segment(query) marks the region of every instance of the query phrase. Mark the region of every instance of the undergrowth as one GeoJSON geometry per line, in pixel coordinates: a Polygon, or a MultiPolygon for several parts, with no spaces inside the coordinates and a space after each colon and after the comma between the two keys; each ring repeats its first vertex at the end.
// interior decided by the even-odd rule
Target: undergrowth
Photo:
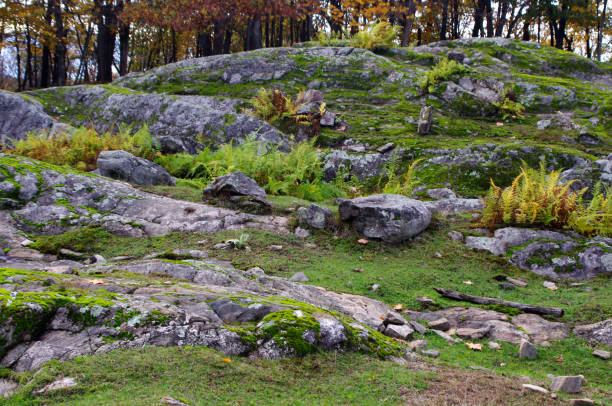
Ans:
{"type": "Polygon", "coordinates": [[[123,127],[116,133],[109,132],[99,133],[92,128],[79,127],[74,130],[53,134],[43,132],[39,134],[31,133],[25,139],[17,141],[12,149],[6,151],[12,154],[24,156],[60,166],[67,166],[84,171],[89,171],[97,169],[97,160],[100,153],[106,150],[123,150],[147,159],[152,159],[156,154],[151,136],[147,127],[143,125],[141,129],[132,134],[132,129],[128,127],[123,127]]]}
{"type": "Polygon", "coordinates": [[[215,151],[205,149],[196,155],[180,154],[158,157],[157,162],[168,170],[173,176],[198,180],[203,186],[215,178],[236,171],[240,171],[252,178],[269,193],[275,195],[288,195],[312,201],[320,201],[345,196],[344,187],[340,182],[330,183],[322,181],[323,167],[322,158],[312,142],[298,144],[288,153],[281,152],[274,148],[263,148],[259,142],[249,141],[239,146],[227,144],[215,151]]]}
{"type": "Polygon", "coordinates": [[[585,235],[597,235],[612,236],[612,197],[607,192],[603,192],[600,183],[595,187],[592,201],[587,203],[582,200],[587,188],[577,191],[572,191],[571,187],[574,181],[560,182],[560,170],[547,172],[543,162],[538,170],[525,166],[521,168],[521,172],[514,180],[511,185],[503,189],[491,181],[491,185],[483,212],[482,222],[491,228],[501,224],[520,225],[540,225],[558,228],[568,228],[585,235]]]}
{"type": "Polygon", "coordinates": [[[381,21],[374,24],[370,25],[364,29],[359,31],[352,36],[350,40],[350,45],[352,46],[369,50],[373,50],[378,47],[383,46],[392,46],[399,33],[399,27],[391,25],[388,21],[381,21]]]}
{"type": "Polygon", "coordinates": [[[458,75],[463,75],[469,72],[469,69],[462,64],[444,57],[418,80],[418,85],[423,93],[433,93],[435,89],[435,85],[440,82],[448,80],[453,76],[458,75]]]}

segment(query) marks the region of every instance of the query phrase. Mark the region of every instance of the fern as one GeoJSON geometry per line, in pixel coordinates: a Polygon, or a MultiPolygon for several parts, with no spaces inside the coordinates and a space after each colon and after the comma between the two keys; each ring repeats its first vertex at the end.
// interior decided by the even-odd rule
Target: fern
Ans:
{"type": "Polygon", "coordinates": [[[361,30],[353,35],[350,40],[350,44],[355,47],[370,50],[383,46],[392,46],[399,33],[399,27],[393,26],[389,23],[385,21],[380,21],[367,27],[363,30],[361,30]]]}
{"type": "Polygon", "coordinates": [[[452,77],[455,76],[463,75],[469,72],[469,68],[453,60],[450,60],[444,57],[429,71],[418,79],[417,84],[423,93],[433,93],[435,89],[435,85],[440,82],[448,80],[452,77]]]}
{"type": "Polygon", "coordinates": [[[547,172],[545,165],[542,161],[538,170],[523,166],[520,173],[513,181],[511,185],[502,190],[491,179],[491,186],[486,199],[486,204],[482,214],[482,223],[491,228],[499,224],[530,225],[541,225],[562,228],[569,228],[586,235],[597,235],[612,236],[612,197],[603,192],[600,183],[595,187],[593,197],[587,205],[583,201],[583,195],[587,192],[586,188],[575,192],[571,190],[572,181],[561,183],[560,178],[561,171],[547,172]]]}

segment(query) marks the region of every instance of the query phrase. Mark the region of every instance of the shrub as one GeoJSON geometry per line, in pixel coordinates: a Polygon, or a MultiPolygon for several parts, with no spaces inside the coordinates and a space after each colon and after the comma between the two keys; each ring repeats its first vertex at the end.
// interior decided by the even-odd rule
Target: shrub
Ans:
{"type": "Polygon", "coordinates": [[[525,107],[517,101],[517,97],[515,92],[514,87],[505,87],[502,92],[500,98],[500,102],[494,104],[497,106],[502,117],[505,120],[509,118],[522,118],[525,111],[525,107]]]}
{"type": "Polygon", "coordinates": [[[318,201],[345,196],[342,188],[335,184],[327,183],[322,180],[323,172],[322,158],[312,142],[297,144],[290,153],[284,153],[276,149],[254,141],[249,141],[239,146],[228,144],[224,145],[216,151],[205,149],[197,155],[177,154],[157,158],[156,162],[163,166],[173,176],[185,178],[198,179],[203,183],[207,183],[219,176],[236,171],[241,171],[255,180],[271,194],[276,195],[289,195],[313,201],[318,201]]]}
{"type": "Polygon", "coordinates": [[[320,128],[319,122],[326,110],[326,104],[321,102],[317,110],[306,113],[298,113],[300,106],[313,102],[313,100],[308,99],[315,93],[302,91],[298,94],[295,100],[278,89],[270,89],[260,88],[258,94],[250,100],[253,109],[247,111],[259,118],[273,124],[279,124],[291,127],[300,126],[306,129],[308,134],[312,136],[316,135],[320,128]]]}
{"type": "Polygon", "coordinates": [[[465,66],[453,60],[450,60],[444,57],[430,70],[418,80],[418,85],[423,93],[432,93],[435,89],[435,84],[444,81],[448,80],[455,75],[463,75],[469,72],[469,69],[465,66]]]}
{"type": "Polygon", "coordinates": [[[605,196],[598,185],[594,193],[594,197],[589,204],[584,204],[582,199],[587,188],[574,193],[571,189],[572,181],[559,184],[561,171],[547,172],[543,162],[538,170],[526,167],[521,167],[521,173],[517,176],[509,187],[503,189],[497,186],[491,180],[491,185],[483,212],[482,222],[491,228],[499,224],[520,225],[540,225],[561,228],[570,228],[578,232],[589,235],[596,234],[612,236],[612,198],[605,196]]]}
{"type": "Polygon", "coordinates": [[[59,133],[51,135],[44,133],[37,134],[31,133],[23,140],[17,141],[12,149],[7,152],[28,157],[53,164],[62,166],[66,165],[80,170],[87,171],[96,169],[98,155],[105,150],[124,150],[141,157],[152,159],[156,153],[154,149],[153,142],[147,127],[143,126],[140,130],[131,135],[131,128],[127,127],[120,128],[118,133],[114,134],[110,132],[99,134],[92,128],[78,128],[71,132],[59,133]]]}
{"type": "Polygon", "coordinates": [[[381,21],[371,25],[370,25],[365,29],[358,32],[353,35],[350,40],[350,45],[360,48],[371,50],[381,46],[392,46],[399,32],[399,27],[393,26],[389,23],[385,21],[381,21]]]}
{"type": "Polygon", "coordinates": [[[333,46],[335,47],[348,45],[350,41],[342,38],[342,33],[329,33],[329,34],[324,31],[319,31],[317,34],[316,39],[320,46],[333,46]]]}

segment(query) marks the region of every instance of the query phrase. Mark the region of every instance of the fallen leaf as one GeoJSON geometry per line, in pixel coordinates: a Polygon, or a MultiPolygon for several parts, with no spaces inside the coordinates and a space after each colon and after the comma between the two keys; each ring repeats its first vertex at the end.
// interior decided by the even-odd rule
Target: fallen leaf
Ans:
{"type": "Polygon", "coordinates": [[[473,282],[469,280],[467,281],[462,282],[467,285],[473,285],[473,282]]]}
{"type": "Polygon", "coordinates": [[[468,349],[477,351],[481,351],[482,349],[482,344],[470,343],[466,343],[468,349]]]}
{"type": "Polygon", "coordinates": [[[381,320],[385,318],[383,316],[379,316],[379,317],[381,320]]]}
{"type": "Polygon", "coordinates": [[[403,309],[403,305],[402,304],[398,304],[393,307],[394,310],[398,310],[398,311],[403,309]]]}
{"type": "Polygon", "coordinates": [[[564,362],[564,359],[562,355],[560,355],[554,359],[556,360],[554,361],[560,362],[564,362]]]}
{"type": "Polygon", "coordinates": [[[357,242],[362,245],[365,245],[369,243],[370,242],[366,239],[361,238],[361,240],[360,238],[357,242]]]}
{"type": "Polygon", "coordinates": [[[104,284],[104,281],[100,279],[90,279],[92,280],[88,280],[88,283],[95,285],[99,285],[104,284]]]}
{"type": "Polygon", "coordinates": [[[231,359],[227,358],[222,358],[222,362],[223,361],[227,363],[231,363],[232,362],[231,359]]]}
{"type": "Polygon", "coordinates": [[[498,122],[495,124],[499,127],[505,126],[504,125],[504,123],[502,122],[498,122]]]}
{"type": "Polygon", "coordinates": [[[360,268],[353,268],[352,271],[357,272],[364,272],[364,270],[360,268]]]}

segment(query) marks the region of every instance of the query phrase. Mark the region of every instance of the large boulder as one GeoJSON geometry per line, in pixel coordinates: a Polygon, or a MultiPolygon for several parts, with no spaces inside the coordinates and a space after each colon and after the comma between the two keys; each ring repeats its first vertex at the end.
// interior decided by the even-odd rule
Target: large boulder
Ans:
{"type": "Polygon", "coordinates": [[[266,213],[270,211],[271,205],[267,198],[265,190],[257,184],[257,182],[241,172],[234,172],[217,178],[206,187],[203,191],[203,199],[208,202],[225,204],[232,207],[249,212],[258,213],[266,213]]]}
{"type": "Polygon", "coordinates": [[[113,151],[102,151],[99,156],[97,161],[98,171],[100,175],[115,179],[124,180],[134,184],[143,185],[175,185],[174,178],[170,175],[160,166],[152,162],[142,158],[137,157],[125,151],[119,150],[113,151]]]}
{"type": "Polygon", "coordinates": [[[44,112],[42,104],[34,100],[6,91],[0,90],[0,145],[6,145],[12,143],[12,141],[25,138],[28,133],[43,130],[52,131],[53,127],[59,124],[56,120],[44,112]]]}
{"type": "Polygon", "coordinates": [[[400,243],[417,235],[427,228],[431,220],[431,213],[423,203],[400,195],[390,194],[382,194],[342,201],[339,206],[341,220],[350,222],[356,231],[364,237],[379,239],[388,243],[400,243]]]}

